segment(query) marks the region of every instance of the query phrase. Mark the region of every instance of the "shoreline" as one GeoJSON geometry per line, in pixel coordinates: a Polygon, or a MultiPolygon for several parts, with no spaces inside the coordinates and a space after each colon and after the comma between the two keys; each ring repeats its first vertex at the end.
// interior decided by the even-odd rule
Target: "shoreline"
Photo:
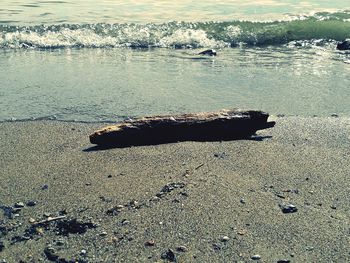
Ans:
{"type": "Polygon", "coordinates": [[[261,257],[260,262],[276,262],[283,260],[294,262],[347,262],[350,257],[348,246],[349,237],[350,207],[347,187],[350,156],[350,117],[273,117],[277,125],[273,128],[257,132],[262,140],[244,140],[217,142],[188,142],[93,151],[85,151],[93,146],[88,139],[88,135],[104,125],[100,123],[86,123],[47,121],[1,122],[0,127],[0,201],[0,247],[2,242],[4,247],[0,253],[0,259],[9,262],[35,262],[52,258],[85,262],[161,262],[165,261],[190,262],[247,262],[257,255],[261,257]],[[64,219],[43,225],[29,233],[34,220],[38,221],[64,215],[64,219]],[[86,227],[85,233],[73,233],[69,226],[73,218],[86,227]],[[25,206],[9,215],[7,208],[22,201],[25,206]],[[289,204],[295,205],[297,211],[284,213],[282,208],[289,204]],[[60,221],[66,222],[66,228],[60,228],[60,221]],[[34,206],[27,206],[28,201],[37,202],[34,206]]]}

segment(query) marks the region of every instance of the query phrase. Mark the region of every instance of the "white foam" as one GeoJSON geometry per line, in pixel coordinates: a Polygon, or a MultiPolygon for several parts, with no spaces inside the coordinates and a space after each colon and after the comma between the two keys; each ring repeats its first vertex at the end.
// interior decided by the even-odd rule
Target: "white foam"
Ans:
{"type": "Polygon", "coordinates": [[[160,41],[159,43],[161,47],[196,47],[194,48],[201,47],[215,47],[219,48],[222,47],[226,47],[229,45],[228,44],[222,41],[217,41],[213,39],[208,38],[208,37],[205,31],[201,30],[187,29],[179,29],[169,36],[163,37],[160,41]]]}

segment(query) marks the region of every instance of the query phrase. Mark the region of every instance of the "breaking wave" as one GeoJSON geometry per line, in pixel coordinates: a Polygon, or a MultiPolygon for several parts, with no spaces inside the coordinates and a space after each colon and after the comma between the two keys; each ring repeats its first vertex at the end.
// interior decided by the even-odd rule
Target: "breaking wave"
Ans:
{"type": "Polygon", "coordinates": [[[145,48],[193,48],[210,47],[214,48],[227,47],[234,47],[242,44],[258,46],[269,45],[278,45],[297,41],[326,40],[343,40],[350,37],[350,10],[336,13],[317,13],[312,16],[297,17],[287,21],[263,22],[242,21],[222,22],[172,22],[161,24],[107,24],[103,23],[78,25],[74,24],[41,25],[31,26],[17,26],[0,24],[0,48],[20,49],[25,48],[50,49],[57,48],[115,48],[122,47],[145,48]]]}

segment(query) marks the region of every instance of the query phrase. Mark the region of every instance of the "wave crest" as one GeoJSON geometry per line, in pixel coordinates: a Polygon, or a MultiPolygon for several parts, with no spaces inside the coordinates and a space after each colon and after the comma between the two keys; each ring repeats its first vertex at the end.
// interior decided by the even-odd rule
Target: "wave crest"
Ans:
{"type": "Polygon", "coordinates": [[[275,45],[284,44],[294,41],[305,41],[317,39],[332,40],[342,40],[350,37],[350,11],[343,13],[332,14],[328,13],[320,13],[310,17],[302,17],[288,21],[262,22],[241,21],[223,22],[200,22],[194,23],[186,22],[173,22],[162,24],[92,24],[78,25],[74,24],[27,26],[22,27],[7,25],[0,25],[0,48],[11,48],[15,49],[26,48],[62,48],[81,47],[94,48],[117,47],[128,47],[143,48],[147,47],[180,48],[219,47],[236,46],[243,43],[249,45],[275,45]]]}

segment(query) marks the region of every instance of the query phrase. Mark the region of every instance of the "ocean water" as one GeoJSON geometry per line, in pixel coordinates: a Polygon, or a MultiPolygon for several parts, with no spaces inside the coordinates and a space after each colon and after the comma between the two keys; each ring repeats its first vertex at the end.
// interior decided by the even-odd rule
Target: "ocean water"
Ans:
{"type": "Polygon", "coordinates": [[[165,1],[146,0],[142,1],[82,0],[1,0],[0,5],[0,121],[36,119],[55,119],[69,121],[119,121],[128,117],[157,114],[215,110],[225,108],[259,109],[275,114],[309,116],[350,115],[350,51],[336,51],[337,42],[350,38],[350,5],[340,1],[277,1],[273,0],[247,1],[228,0],[218,1],[165,1]],[[215,48],[218,54],[214,57],[202,56],[197,53],[208,48],[215,48]]]}

